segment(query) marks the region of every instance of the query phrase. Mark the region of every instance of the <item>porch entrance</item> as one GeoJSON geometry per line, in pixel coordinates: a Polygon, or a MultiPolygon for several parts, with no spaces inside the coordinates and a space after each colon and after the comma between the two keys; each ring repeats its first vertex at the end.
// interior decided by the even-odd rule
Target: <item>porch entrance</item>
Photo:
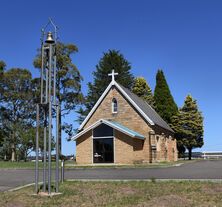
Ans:
{"type": "Polygon", "coordinates": [[[100,125],[94,129],[93,130],[93,163],[113,163],[114,161],[114,153],[113,128],[104,124],[102,124],[100,125]]]}
{"type": "Polygon", "coordinates": [[[94,163],[113,163],[114,161],[113,140],[113,138],[103,138],[101,139],[94,139],[93,141],[93,145],[94,163]]]}

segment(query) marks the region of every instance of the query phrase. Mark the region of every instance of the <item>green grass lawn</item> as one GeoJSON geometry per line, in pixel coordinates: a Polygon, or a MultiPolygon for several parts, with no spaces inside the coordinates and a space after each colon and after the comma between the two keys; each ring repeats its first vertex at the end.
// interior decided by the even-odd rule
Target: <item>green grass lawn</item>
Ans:
{"type": "MultiPolygon", "coordinates": [[[[33,162],[24,162],[22,161],[18,162],[4,161],[0,161],[0,169],[33,169],[35,168],[35,164],[34,160],[33,162]]],[[[39,162],[39,168],[43,168],[43,162],[39,162]]],[[[55,162],[51,162],[53,168],[55,168],[56,163],[55,162]]],[[[67,161],[67,163],[73,163],[73,161],[67,161]]],[[[59,166],[61,166],[61,162],[60,161],[59,166]]]]}
{"type": "MultiPolygon", "coordinates": [[[[4,161],[0,161],[0,169],[34,169],[35,167],[35,162],[21,162],[23,161],[19,162],[4,161]]],[[[43,168],[43,163],[41,162],[39,162],[39,167],[42,168],[43,168]]],[[[54,167],[55,166],[55,162],[52,162],[52,166],[54,167]]]]}
{"type": "Polygon", "coordinates": [[[66,182],[60,186],[60,191],[63,194],[52,197],[43,197],[31,195],[33,191],[33,187],[29,187],[13,192],[0,193],[0,207],[31,207],[29,206],[37,207],[52,207],[59,206],[63,207],[88,206],[105,206],[109,207],[118,206],[129,206],[131,207],[136,206],[140,207],[145,206],[150,206],[179,207],[198,206],[202,207],[209,206],[222,206],[222,183],[202,182],[187,182],[189,181],[181,182],[139,182],[66,182]]]}
{"type": "MultiPolygon", "coordinates": [[[[146,164],[142,164],[126,165],[105,165],[101,164],[97,165],[76,165],[74,161],[66,161],[65,164],[65,168],[70,168],[68,169],[77,168],[119,168],[150,168],[169,167],[177,165],[175,164],[180,164],[192,162],[194,162],[197,160],[190,160],[192,161],[186,160],[180,160],[182,161],[172,162],[165,162],[155,163],[149,164],[151,163],[146,164]]],[[[4,161],[0,161],[0,169],[34,169],[35,167],[35,162],[18,162],[4,161]]],[[[42,168],[43,168],[43,163],[41,162],[39,162],[39,167],[42,168]]],[[[54,169],[55,165],[55,162],[52,162],[52,166],[54,169]]]]}

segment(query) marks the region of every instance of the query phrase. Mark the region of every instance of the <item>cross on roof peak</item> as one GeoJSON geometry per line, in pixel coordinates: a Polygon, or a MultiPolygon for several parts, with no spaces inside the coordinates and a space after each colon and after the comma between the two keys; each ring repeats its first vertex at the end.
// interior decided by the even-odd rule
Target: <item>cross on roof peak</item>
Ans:
{"type": "Polygon", "coordinates": [[[116,81],[115,80],[115,75],[119,75],[118,74],[117,72],[116,74],[113,68],[112,73],[109,73],[108,76],[112,76],[112,82],[116,81]]]}

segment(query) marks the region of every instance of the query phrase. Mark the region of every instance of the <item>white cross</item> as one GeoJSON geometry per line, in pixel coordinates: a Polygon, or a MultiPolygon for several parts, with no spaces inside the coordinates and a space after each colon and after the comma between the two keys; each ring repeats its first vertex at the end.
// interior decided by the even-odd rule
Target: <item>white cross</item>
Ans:
{"type": "Polygon", "coordinates": [[[115,80],[115,75],[119,75],[118,74],[117,72],[116,74],[113,68],[112,73],[108,74],[108,76],[112,76],[112,82],[116,81],[115,80]]]}

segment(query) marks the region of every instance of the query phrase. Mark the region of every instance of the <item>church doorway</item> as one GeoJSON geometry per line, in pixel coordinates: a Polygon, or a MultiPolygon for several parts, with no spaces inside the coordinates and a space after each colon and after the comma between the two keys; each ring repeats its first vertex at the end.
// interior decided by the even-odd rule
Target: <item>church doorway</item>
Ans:
{"type": "Polygon", "coordinates": [[[114,161],[114,153],[113,128],[108,126],[104,124],[102,124],[100,125],[94,129],[93,130],[93,163],[113,163],[114,161]]]}
{"type": "Polygon", "coordinates": [[[114,158],[113,153],[114,155],[113,148],[113,138],[103,138],[101,139],[94,139],[93,142],[93,147],[94,163],[113,163],[114,159],[112,158],[114,158]]]}

